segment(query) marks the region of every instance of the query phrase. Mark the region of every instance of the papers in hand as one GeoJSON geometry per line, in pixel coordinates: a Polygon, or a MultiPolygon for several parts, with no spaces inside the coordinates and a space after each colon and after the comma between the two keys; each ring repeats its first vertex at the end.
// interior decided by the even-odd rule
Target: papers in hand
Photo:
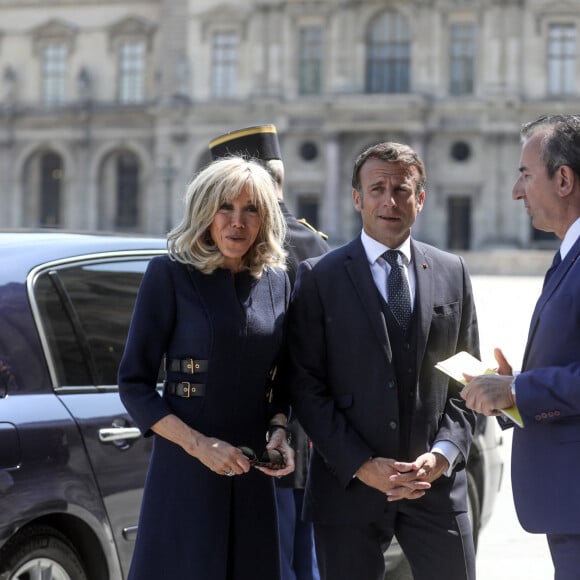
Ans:
{"type": "MultiPolygon", "coordinates": [[[[467,383],[463,375],[464,373],[472,376],[476,376],[488,374],[497,374],[495,370],[490,368],[467,352],[462,351],[443,361],[438,362],[435,367],[463,385],[467,383]]],[[[511,407],[499,410],[503,415],[520,427],[523,427],[523,420],[516,406],[511,407]]]]}
{"type": "Polygon", "coordinates": [[[438,362],[435,367],[464,385],[467,383],[463,375],[464,373],[473,376],[477,376],[487,374],[497,374],[494,370],[489,368],[476,358],[466,351],[462,351],[443,361],[438,362]]]}

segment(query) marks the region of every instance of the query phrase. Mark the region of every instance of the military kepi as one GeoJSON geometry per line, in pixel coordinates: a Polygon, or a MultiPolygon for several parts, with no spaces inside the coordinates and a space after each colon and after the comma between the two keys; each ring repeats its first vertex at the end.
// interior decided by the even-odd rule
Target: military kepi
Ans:
{"type": "Polygon", "coordinates": [[[210,153],[213,160],[231,155],[235,155],[244,157],[257,159],[265,161],[273,159],[281,159],[279,143],[276,129],[274,125],[269,124],[240,129],[214,138],[209,144],[210,153]]]}

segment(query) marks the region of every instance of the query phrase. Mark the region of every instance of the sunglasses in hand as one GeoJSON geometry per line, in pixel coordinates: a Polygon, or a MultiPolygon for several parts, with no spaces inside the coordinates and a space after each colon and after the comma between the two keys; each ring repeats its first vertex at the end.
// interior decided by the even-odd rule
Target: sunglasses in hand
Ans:
{"type": "Polygon", "coordinates": [[[262,467],[274,470],[283,469],[286,465],[285,457],[281,451],[277,449],[270,449],[272,450],[265,449],[258,459],[257,454],[250,448],[246,446],[240,446],[239,448],[247,459],[249,460],[251,466],[258,467],[262,467]]]}

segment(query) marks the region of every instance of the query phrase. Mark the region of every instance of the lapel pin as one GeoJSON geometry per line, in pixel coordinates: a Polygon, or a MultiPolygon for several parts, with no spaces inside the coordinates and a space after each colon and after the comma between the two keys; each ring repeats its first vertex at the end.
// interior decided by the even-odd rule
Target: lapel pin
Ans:
{"type": "Polygon", "coordinates": [[[427,263],[423,263],[422,266],[423,269],[427,269],[428,268],[428,264],[427,263]]]}

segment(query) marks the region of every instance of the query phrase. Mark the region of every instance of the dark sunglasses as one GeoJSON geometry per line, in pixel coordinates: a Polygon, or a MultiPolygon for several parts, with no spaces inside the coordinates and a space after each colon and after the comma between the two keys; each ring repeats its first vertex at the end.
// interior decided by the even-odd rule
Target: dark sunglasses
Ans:
{"type": "Polygon", "coordinates": [[[247,459],[249,460],[251,466],[260,467],[276,470],[283,469],[286,465],[285,458],[283,454],[280,450],[276,449],[269,450],[265,449],[259,459],[256,453],[250,448],[246,446],[240,446],[239,448],[247,459]]]}

